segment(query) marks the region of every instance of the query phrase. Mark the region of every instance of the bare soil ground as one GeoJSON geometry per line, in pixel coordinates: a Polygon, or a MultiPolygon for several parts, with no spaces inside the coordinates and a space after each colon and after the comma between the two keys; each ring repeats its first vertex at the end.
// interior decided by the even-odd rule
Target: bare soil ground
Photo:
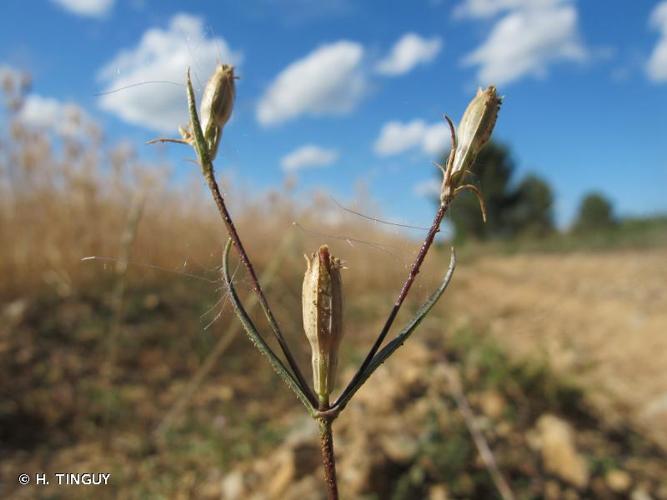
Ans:
{"type": "MultiPolygon", "coordinates": [[[[504,473],[520,498],[622,498],[642,494],[667,500],[665,449],[667,445],[667,249],[600,253],[523,254],[512,256],[462,257],[449,291],[412,339],[369,382],[337,423],[336,431],[342,488],[351,493],[343,498],[391,498],[443,498],[444,490],[456,498],[491,498],[495,491],[470,439],[441,372],[445,357],[460,376],[466,393],[504,473]],[[547,448],[550,433],[570,435],[566,460],[551,461],[547,448]]],[[[251,498],[244,488],[259,485],[280,491],[271,498],[287,499],[287,485],[308,487],[314,498],[321,494],[318,457],[303,461],[301,452],[317,442],[311,435],[294,445],[289,430],[302,428],[303,410],[240,333],[204,379],[178,419],[159,437],[156,431],[226,330],[237,323],[230,313],[206,330],[217,286],[162,275],[128,285],[111,382],[105,367],[110,364],[108,341],[114,313],[109,298],[115,287],[111,276],[94,286],[75,289],[68,296],[26,296],[2,305],[0,328],[0,497],[11,498],[220,498],[221,490],[243,492],[226,498],[251,498]],[[15,480],[21,472],[112,471],[114,483],[107,489],[20,487],[15,480]]],[[[347,380],[382,319],[407,269],[350,259],[348,318],[349,331],[343,343],[341,382],[347,380]]],[[[308,353],[300,329],[301,252],[296,253],[286,262],[269,293],[303,367],[308,365],[308,353]]],[[[402,325],[435,285],[447,264],[433,254],[397,324],[402,325]]],[[[301,500],[311,497],[290,489],[301,500]]]]}
{"type": "Polygon", "coordinates": [[[460,265],[446,300],[462,321],[478,323],[486,327],[510,353],[522,357],[543,353],[551,366],[561,373],[574,376],[586,386],[594,404],[609,419],[627,419],[667,450],[667,249],[602,253],[536,254],[481,258],[473,264],[460,265]]]}

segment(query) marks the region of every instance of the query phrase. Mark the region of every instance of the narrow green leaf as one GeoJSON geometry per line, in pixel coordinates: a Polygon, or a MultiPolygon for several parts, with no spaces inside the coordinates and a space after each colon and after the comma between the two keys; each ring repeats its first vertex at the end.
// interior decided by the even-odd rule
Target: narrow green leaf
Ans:
{"type": "Polygon", "coordinates": [[[316,411],[310,402],[308,397],[303,391],[293,376],[262,338],[240,301],[229,274],[228,267],[228,261],[229,253],[232,243],[230,238],[225,247],[223,257],[223,276],[230,293],[231,301],[237,316],[241,322],[243,327],[254,346],[266,357],[275,371],[292,390],[304,405],[311,416],[315,416],[316,411]]]}
{"type": "Polygon", "coordinates": [[[337,401],[335,402],[334,407],[341,411],[355,394],[378,367],[405,342],[426,316],[442,295],[451,281],[456,264],[456,257],[453,248],[448,269],[443,281],[439,287],[420,308],[415,316],[401,332],[379,352],[375,356],[352,388],[337,401]]]}

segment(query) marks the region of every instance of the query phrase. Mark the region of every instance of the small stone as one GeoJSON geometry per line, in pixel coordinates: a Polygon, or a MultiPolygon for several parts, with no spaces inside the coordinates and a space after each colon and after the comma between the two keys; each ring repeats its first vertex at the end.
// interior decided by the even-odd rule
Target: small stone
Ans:
{"type": "Polygon", "coordinates": [[[227,475],[222,480],[222,497],[227,500],[234,500],[241,499],[244,492],[244,487],[243,474],[239,471],[234,471],[227,475]]]}
{"type": "Polygon", "coordinates": [[[656,493],[657,498],[663,500],[667,499],[667,480],[660,485],[659,486],[656,493]]]}
{"type": "Polygon", "coordinates": [[[580,497],[576,490],[575,490],[571,488],[567,488],[563,493],[562,500],[578,500],[581,498],[580,497]]]}
{"type": "Polygon", "coordinates": [[[412,365],[412,364],[404,367],[400,372],[400,384],[407,388],[411,388],[416,385],[418,386],[424,384],[424,378],[423,367],[418,365],[412,365]]]}
{"type": "Polygon", "coordinates": [[[428,498],[430,500],[448,500],[449,498],[448,491],[445,485],[439,484],[430,488],[428,498]]]}
{"type": "Polygon", "coordinates": [[[4,306],[2,313],[3,319],[5,322],[10,324],[10,326],[14,326],[20,323],[23,319],[28,309],[28,302],[23,299],[19,299],[11,302],[4,306]]]}
{"type": "MultiPolygon", "coordinates": [[[[289,489],[284,496],[274,497],[283,500],[325,500],[327,495],[323,492],[321,480],[319,477],[311,476],[307,476],[299,481],[291,485],[289,489]]],[[[257,500],[262,497],[253,497],[257,500]]]]}
{"type": "Polygon", "coordinates": [[[561,490],[559,484],[555,481],[547,481],[545,485],[544,491],[544,495],[545,499],[550,500],[559,500],[561,497],[561,490]]]}
{"type": "Polygon", "coordinates": [[[283,447],[271,457],[271,472],[267,490],[271,498],[284,498],[286,492],[291,485],[312,473],[319,465],[319,451],[316,440],[311,435],[314,424],[310,424],[294,430],[286,439],[283,447]]]}
{"type": "Polygon", "coordinates": [[[649,494],[644,488],[640,487],[639,487],[634,490],[633,491],[631,495],[631,500],[652,500],[652,498],[649,494]]]}
{"type": "Polygon", "coordinates": [[[606,475],[606,482],[609,488],[613,491],[617,493],[623,493],[629,490],[632,482],[630,475],[626,472],[622,470],[618,469],[610,470],[606,475]]]}
{"type": "Polygon", "coordinates": [[[509,422],[505,421],[500,421],[495,427],[496,432],[499,437],[506,438],[512,435],[512,430],[513,430],[512,426],[509,422]]]}
{"type": "Polygon", "coordinates": [[[585,488],[589,480],[589,471],[585,459],[577,452],[574,439],[574,431],[567,422],[553,415],[545,414],[538,419],[537,426],[537,437],[541,451],[543,463],[546,470],[573,485],[579,488],[585,488]]]}
{"type": "Polygon", "coordinates": [[[144,308],[151,311],[156,309],[160,304],[160,299],[158,295],[156,294],[150,294],[146,295],[143,302],[144,308]]]}
{"type": "Polygon", "coordinates": [[[218,394],[221,400],[224,401],[229,401],[233,399],[234,397],[234,388],[230,385],[221,385],[218,390],[218,394]]]}
{"type": "Polygon", "coordinates": [[[491,419],[496,420],[502,417],[506,407],[505,400],[497,391],[490,390],[482,393],[479,397],[479,402],[482,412],[491,419]]]}
{"type": "Polygon", "coordinates": [[[281,450],[276,457],[278,464],[277,469],[273,471],[270,477],[267,490],[271,498],[280,498],[286,491],[290,484],[294,482],[297,476],[294,457],[291,450],[281,450]]]}
{"type": "Polygon", "coordinates": [[[589,486],[592,493],[592,498],[605,498],[609,496],[609,488],[605,480],[605,478],[601,477],[592,478],[589,486]]]}
{"type": "Polygon", "coordinates": [[[417,440],[410,436],[406,435],[395,435],[393,436],[386,436],[380,439],[382,449],[391,460],[400,463],[409,463],[414,457],[418,450],[418,445],[417,440]]]}

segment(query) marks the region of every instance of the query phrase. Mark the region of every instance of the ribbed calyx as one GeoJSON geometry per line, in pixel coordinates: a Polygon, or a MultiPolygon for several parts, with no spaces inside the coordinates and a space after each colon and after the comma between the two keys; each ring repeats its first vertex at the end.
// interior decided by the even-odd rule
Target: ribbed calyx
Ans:
{"type": "Polygon", "coordinates": [[[211,156],[214,157],[217,150],[220,137],[223,128],[231,116],[235,97],[235,85],[234,66],[226,64],[220,64],[217,68],[205,87],[201,102],[200,110],[201,124],[204,136],[208,143],[211,156]]]}
{"type": "Polygon", "coordinates": [[[444,203],[447,198],[451,197],[456,189],[463,184],[465,173],[469,172],[479,153],[489,140],[495,125],[502,100],[498,95],[494,86],[490,86],[485,89],[478,89],[476,96],[472,99],[465,111],[461,120],[454,133],[454,142],[446,170],[440,199],[444,203]]]}
{"type": "Polygon", "coordinates": [[[452,175],[455,179],[458,174],[469,170],[481,149],[489,140],[496,122],[501,100],[497,95],[495,86],[489,86],[486,90],[478,89],[477,93],[466,109],[457,129],[457,144],[454,163],[452,167],[452,175]]]}
{"type": "Polygon", "coordinates": [[[303,283],[302,297],[304,330],[311,346],[314,388],[321,404],[325,407],[329,405],[329,396],[334,388],[337,366],[339,345],[343,335],[342,324],[342,288],[340,272],[341,266],[340,260],[331,256],[327,246],[323,245],[311,257],[306,256],[307,266],[303,283]]]}

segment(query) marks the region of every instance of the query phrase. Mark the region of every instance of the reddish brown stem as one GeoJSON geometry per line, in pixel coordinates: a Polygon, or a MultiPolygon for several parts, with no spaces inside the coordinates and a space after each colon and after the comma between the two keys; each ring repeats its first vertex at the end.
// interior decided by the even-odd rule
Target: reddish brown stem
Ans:
{"type": "Polygon", "coordinates": [[[235,226],[227,208],[216,181],[211,170],[210,175],[207,171],[204,176],[214,199],[219,212],[225,224],[230,237],[239,254],[241,261],[248,271],[253,291],[256,293],[259,302],[266,315],[270,325],[293,373],[302,389],[307,396],[313,406],[317,407],[316,400],[308,384],[305,380],[287,344],[278,327],[274,316],[269,306],[253,266],[241,241],[235,226]]]}
{"type": "Polygon", "coordinates": [[[202,131],[196,107],[196,102],[188,67],[187,76],[187,84],[188,104],[191,122],[191,126],[194,137],[193,144],[199,158],[203,174],[231,239],[239,254],[242,262],[249,273],[253,289],[257,296],[260,304],[266,315],[272,330],[280,346],[291,369],[296,383],[302,392],[308,399],[313,409],[317,408],[317,401],[312,391],[306,382],[279,328],[260,285],[256,274],[245,249],[242,244],[234,224],[219,189],[214,173],[213,158],[209,152],[208,145],[202,131]]]}
{"type": "Polygon", "coordinates": [[[419,272],[422,264],[439,230],[441,223],[448,208],[449,202],[441,204],[435,216],[432,224],[414,262],[411,267],[408,276],[401,289],[386,321],[381,331],[372,347],[358,370],[350,382],[334,404],[334,408],[340,402],[355,385],[358,380],[363,374],[382,344],[388,333],[407,295],[419,272]]]}
{"type": "Polygon", "coordinates": [[[321,451],[325,477],[325,481],[327,486],[327,494],[328,500],[338,500],[338,492],[335,461],[332,428],[332,419],[324,417],[319,419],[321,451]]]}

